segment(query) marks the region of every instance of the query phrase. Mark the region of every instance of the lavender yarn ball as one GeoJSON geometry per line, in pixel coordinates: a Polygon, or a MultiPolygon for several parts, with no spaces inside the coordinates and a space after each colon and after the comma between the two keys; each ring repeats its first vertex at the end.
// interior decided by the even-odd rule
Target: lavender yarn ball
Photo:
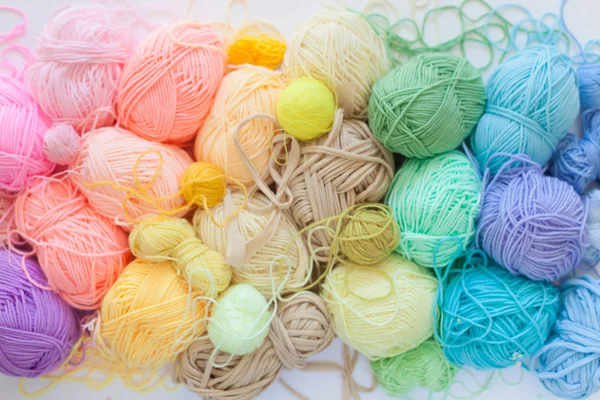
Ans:
{"type": "MultiPolygon", "coordinates": [[[[29,281],[22,268],[22,256],[6,250],[0,250],[0,331],[0,372],[10,376],[34,378],[52,371],[63,363],[80,336],[80,329],[77,312],[69,306],[54,292],[36,287],[29,281]]],[[[48,284],[37,263],[31,259],[25,259],[25,265],[32,280],[43,285],[48,284]]]]}
{"type": "Polygon", "coordinates": [[[499,264],[507,268],[511,273],[523,275],[533,280],[553,281],[567,275],[582,259],[587,238],[586,220],[587,210],[578,195],[572,187],[559,179],[543,175],[543,169],[522,155],[523,165],[507,169],[501,168],[499,173],[486,188],[477,231],[477,245],[499,264]]]}

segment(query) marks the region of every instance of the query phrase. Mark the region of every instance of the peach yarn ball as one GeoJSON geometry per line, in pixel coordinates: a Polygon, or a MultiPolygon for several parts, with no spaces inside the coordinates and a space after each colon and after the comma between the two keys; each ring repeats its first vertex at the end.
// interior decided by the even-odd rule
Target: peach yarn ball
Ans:
{"type": "MultiPolygon", "coordinates": [[[[194,155],[198,161],[204,161],[215,165],[224,171],[225,175],[235,178],[248,187],[254,183],[252,176],[235,146],[233,136],[238,124],[246,118],[256,114],[263,113],[275,116],[276,112],[277,101],[285,85],[280,73],[265,68],[254,66],[245,66],[226,75],[222,82],[212,109],[204,124],[198,133],[194,148],[194,155]]],[[[243,148],[249,157],[258,173],[267,178],[269,160],[271,156],[270,145],[272,139],[277,132],[277,126],[271,119],[263,118],[256,118],[244,126],[239,135],[239,139],[243,148]]]]}
{"type": "Polygon", "coordinates": [[[226,54],[217,30],[213,26],[192,22],[185,22],[165,26],[153,32],[138,48],[124,68],[118,99],[119,122],[123,126],[143,138],[158,142],[182,145],[192,140],[209,112],[226,69],[226,54]]]}
{"type": "Polygon", "coordinates": [[[131,57],[137,42],[130,22],[125,22],[132,16],[122,17],[124,7],[95,4],[97,5],[74,6],[62,9],[47,23],[38,41],[36,52],[36,62],[27,70],[26,77],[28,86],[46,114],[56,123],[65,123],[71,125],[79,132],[110,125],[115,121],[117,92],[124,64],[131,57]]]}
{"type": "MultiPolygon", "coordinates": [[[[186,201],[180,193],[180,181],[188,166],[192,164],[192,159],[185,151],[177,147],[148,141],[139,137],[128,131],[111,127],[92,131],[83,138],[82,151],[72,167],[73,171],[72,176],[79,188],[87,197],[91,205],[101,214],[115,221],[127,230],[132,229],[132,222],[147,217],[167,213],[184,205],[186,201]]],[[[186,210],[173,213],[173,216],[182,216],[186,210]]]]}
{"type": "Polygon", "coordinates": [[[12,196],[6,192],[0,191],[0,245],[8,243],[9,239],[9,234],[15,228],[14,221],[14,196],[12,196]]]}
{"type": "Polygon", "coordinates": [[[35,250],[40,265],[48,280],[49,286],[74,308],[85,310],[93,310],[99,307],[104,296],[116,280],[131,258],[127,235],[110,221],[97,213],[89,204],[86,198],[76,188],[71,181],[64,177],[60,179],[52,178],[39,178],[16,199],[15,206],[16,225],[20,233],[35,250]]]}

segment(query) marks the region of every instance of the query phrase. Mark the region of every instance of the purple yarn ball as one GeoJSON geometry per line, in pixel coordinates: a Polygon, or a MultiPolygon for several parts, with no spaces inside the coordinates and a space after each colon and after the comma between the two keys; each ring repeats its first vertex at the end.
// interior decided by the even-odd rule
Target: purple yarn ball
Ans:
{"type": "MultiPolygon", "coordinates": [[[[33,378],[52,371],[63,363],[80,336],[79,318],[77,312],[69,306],[54,292],[36,287],[29,281],[22,268],[23,257],[7,250],[0,250],[0,331],[0,372],[12,376],[33,378]]],[[[30,258],[24,261],[32,280],[43,285],[48,284],[37,263],[30,258]]]]}
{"type": "Polygon", "coordinates": [[[524,166],[509,169],[498,174],[485,189],[477,232],[477,245],[499,264],[507,268],[511,273],[523,275],[533,280],[553,281],[566,275],[581,262],[587,240],[586,225],[587,210],[573,187],[556,178],[543,175],[543,170],[539,165],[532,163],[524,166]]]}

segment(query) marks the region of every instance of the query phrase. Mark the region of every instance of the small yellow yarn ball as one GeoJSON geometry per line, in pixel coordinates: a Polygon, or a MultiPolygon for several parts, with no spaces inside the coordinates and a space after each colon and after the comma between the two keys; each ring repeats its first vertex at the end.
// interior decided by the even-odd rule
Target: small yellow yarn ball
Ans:
{"type": "Polygon", "coordinates": [[[222,293],[213,307],[207,328],[210,340],[216,348],[234,355],[242,355],[251,353],[261,346],[269,331],[271,312],[268,308],[266,298],[250,284],[238,284],[232,286],[222,293]]]}
{"type": "Polygon", "coordinates": [[[224,173],[216,166],[212,164],[204,162],[197,162],[190,165],[186,170],[181,181],[181,188],[183,197],[191,204],[200,205],[205,205],[212,208],[221,202],[225,196],[227,183],[224,173]]]}
{"type": "Polygon", "coordinates": [[[286,49],[286,43],[282,41],[273,38],[265,34],[258,35],[245,35],[237,39],[233,44],[229,46],[227,51],[229,63],[234,65],[245,64],[251,64],[268,68],[273,69],[277,68],[283,61],[284,56],[286,49]]]}
{"type": "Polygon", "coordinates": [[[302,141],[310,141],[330,131],[335,118],[336,108],[336,100],[332,91],[324,84],[318,80],[311,77],[302,77],[295,80],[283,90],[278,100],[277,107],[277,119],[282,128],[291,135],[302,141]]]}
{"type": "Polygon", "coordinates": [[[371,360],[398,355],[416,347],[433,335],[434,321],[432,311],[438,283],[430,270],[419,266],[403,258],[398,253],[393,253],[375,267],[369,267],[338,264],[327,277],[323,286],[322,295],[332,316],[335,331],[342,341],[364,354],[371,360]]]}

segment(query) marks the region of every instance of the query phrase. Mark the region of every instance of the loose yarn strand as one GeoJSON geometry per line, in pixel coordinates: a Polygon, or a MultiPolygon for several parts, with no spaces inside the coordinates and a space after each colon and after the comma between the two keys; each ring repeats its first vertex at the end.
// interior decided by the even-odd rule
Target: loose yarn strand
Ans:
{"type": "Polygon", "coordinates": [[[26,33],[27,29],[27,18],[25,14],[22,10],[17,8],[4,5],[0,5],[0,11],[4,11],[12,13],[17,14],[21,21],[10,30],[9,32],[0,34],[0,44],[22,36],[26,33]]]}

